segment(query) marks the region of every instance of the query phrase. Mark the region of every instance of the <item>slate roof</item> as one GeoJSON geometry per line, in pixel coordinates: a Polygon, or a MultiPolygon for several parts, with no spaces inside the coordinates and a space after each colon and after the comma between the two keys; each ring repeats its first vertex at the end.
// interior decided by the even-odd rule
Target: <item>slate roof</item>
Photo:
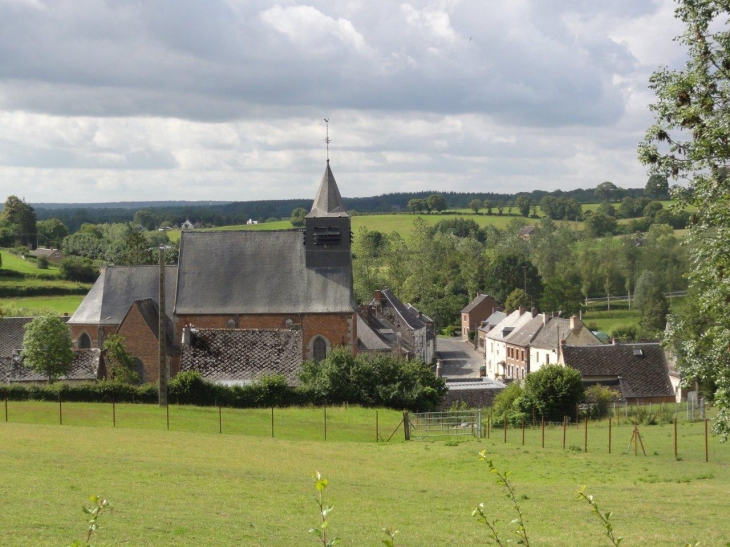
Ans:
{"type": "MultiPolygon", "coordinates": [[[[159,340],[159,307],[157,301],[150,298],[133,301],[128,312],[135,308],[138,310],[155,337],[159,340]]],[[[175,343],[175,337],[174,324],[165,313],[167,354],[170,355],[178,355],[180,350],[175,343]]],[[[123,325],[123,320],[119,328],[123,325]]]]}
{"type": "MultiPolygon", "coordinates": [[[[505,343],[523,347],[527,347],[544,326],[544,320],[542,315],[537,315],[528,321],[515,328],[511,334],[505,338],[505,343]]],[[[525,312],[525,314],[532,315],[528,312],[525,312]]]]}
{"type": "MultiPolygon", "coordinates": [[[[545,349],[557,349],[559,343],[559,339],[565,339],[568,344],[570,344],[573,332],[570,328],[570,319],[564,318],[549,318],[548,322],[538,334],[532,342],[531,346],[536,348],[545,349]]],[[[591,344],[596,345],[603,343],[582,324],[580,325],[583,331],[583,337],[592,336],[595,341],[591,344]]]]}
{"type": "Polygon", "coordinates": [[[311,211],[306,216],[306,218],[339,217],[349,217],[329,164],[328,159],[325,172],[321,180],[319,188],[315,197],[311,211]]]}
{"type": "MultiPolygon", "coordinates": [[[[148,298],[157,299],[159,295],[159,268],[156,264],[151,266],[111,266],[104,269],[90,291],[69,321],[70,324],[120,325],[133,301],[148,298]]],[[[177,266],[166,266],[165,293],[166,291],[166,309],[170,310],[174,309],[176,292],[177,266]]]]}
{"type": "Polygon", "coordinates": [[[394,295],[391,290],[387,288],[381,291],[381,295],[386,298],[391,307],[396,311],[410,328],[414,330],[418,330],[427,326],[427,323],[418,317],[418,314],[413,311],[394,295]]]}
{"type": "Polygon", "coordinates": [[[480,325],[479,330],[486,331],[486,327],[491,325],[493,329],[494,327],[507,317],[506,313],[501,311],[497,311],[492,314],[480,325]]]}
{"type": "Polygon", "coordinates": [[[181,370],[196,370],[207,380],[219,383],[244,384],[250,383],[264,375],[283,374],[291,385],[298,383],[297,375],[303,360],[302,335],[300,330],[251,329],[200,329],[191,333],[191,344],[182,346],[181,370]]]}
{"type": "Polygon", "coordinates": [[[475,309],[481,303],[488,298],[492,298],[488,295],[484,294],[479,294],[476,298],[469,303],[466,307],[461,310],[461,313],[469,313],[475,309]]]}
{"type": "Polygon", "coordinates": [[[63,254],[59,249],[44,248],[40,247],[30,252],[31,255],[38,257],[44,256],[47,257],[51,257],[54,253],[58,253],[61,257],[63,254]]]}
{"type": "Polygon", "coordinates": [[[561,350],[565,364],[578,370],[587,382],[592,377],[620,377],[620,386],[623,397],[652,397],[675,396],[669,377],[668,367],[663,348],[657,343],[644,343],[640,344],[621,344],[578,346],[565,345],[561,350]],[[636,355],[640,349],[643,355],[636,355]]]}
{"type": "Polygon", "coordinates": [[[221,231],[217,232],[185,232],[181,234],[179,261],[179,272],[175,310],[175,314],[232,314],[293,313],[342,313],[355,311],[351,268],[307,268],[305,264],[305,250],[301,231],[221,231]]]}
{"type": "Polygon", "coordinates": [[[391,345],[377,332],[376,328],[371,327],[365,319],[358,312],[357,317],[357,327],[358,349],[369,351],[391,351],[391,345]]]}
{"type": "MultiPolygon", "coordinates": [[[[14,350],[22,349],[23,345],[23,340],[25,332],[24,326],[32,321],[34,317],[7,317],[5,318],[0,318],[0,358],[5,357],[11,357],[14,350]]],[[[69,319],[68,316],[63,316],[59,318],[66,323],[69,319]]]]}
{"type": "Polygon", "coordinates": [[[532,319],[530,312],[525,312],[520,316],[519,310],[515,310],[495,325],[493,329],[489,331],[486,335],[487,338],[494,340],[502,341],[514,331],[532,319]],[[505,337],[504,333],[505,329],[509,331],[505,337]]]}
{"type": "MultiPolygon", "coordinates": [[[[66,375],[59,378],[58,381],[94,381],[98,379],[99,369],[101,358],[101,349],[86,349],[74,350],[74,359],[72,363],[70,372],[66,375]]],[[[0,381],[4,383],[27,382],[47,382],[47,377],[36,372],[24,366],[22,358],[18,356],[14,358],[8,358],[4,357],[0,359],[0,381]]]]}

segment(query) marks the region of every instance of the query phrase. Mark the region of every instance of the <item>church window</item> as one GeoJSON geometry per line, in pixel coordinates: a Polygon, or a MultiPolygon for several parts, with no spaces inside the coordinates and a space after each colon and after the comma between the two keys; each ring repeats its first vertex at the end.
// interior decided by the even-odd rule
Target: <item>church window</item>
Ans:
{"type": "Polygon", "coordinates": [[[339,245],[341,241],[341,233],[339,227],[330,226],[328,227],[314,227],[313,232],[313,241],[314,245],[339,245]]]}
{"type": "Polygon", "coordinates": [[[85,332],[84,332],[79,335],[79,336],[77,340],[77,347],[80,349],[87,349],[91,348],[91,340],[89,335],[85,332]]]}
{"type": "Polygon", "coordinates": [[[327,354],[327,344],[324,338],[318,336],[314,341],[312,346],[313,350],[313,357],[315,362],[319,362],[325,359],[327,354]]]}

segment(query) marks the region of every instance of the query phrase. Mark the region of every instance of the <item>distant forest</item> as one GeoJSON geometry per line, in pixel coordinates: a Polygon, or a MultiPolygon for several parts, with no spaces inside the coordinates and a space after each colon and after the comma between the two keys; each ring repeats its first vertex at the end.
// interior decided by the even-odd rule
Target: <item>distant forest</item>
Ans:
{"type": "MultiPolygon", "coordinates": [[[[288,218],[294,208],[302,207],[308,210],[313,202],[309,199],[270,200],[222,203],[208,202],[130,202],[115,204],[69,204],[61,208],[61,204],[34,205],[38,220],[58,218],[74,233],[84,223],[93,224],[131,222],[139,209],[149,211],[156,217],[158,225],[165,222],[178,226],[187,219],[207,225],[219,226],[241,224],[251,219],[263,222],[273,218],[280,219],[288,218]]],[[[594,188],[565,191],[558,190],[551,192],[539,190],[520,194],[439,192],[431,191],[387,194],[371,197],[343,198],[348,210],[363,214],[378,213],[406,212],[408,202],[412,199],[424,199],[435,193],[443,195],[449,208],[467,208],[470,201],[474,199],[506,203],[513,202],[518,195],[527,195],[535,205],[546,195],[558,197],[573,198],[582,203],[598,202],[594,188]]],[[[621,197],[644,197],[644,188],[620,189],[621,197]]]]}

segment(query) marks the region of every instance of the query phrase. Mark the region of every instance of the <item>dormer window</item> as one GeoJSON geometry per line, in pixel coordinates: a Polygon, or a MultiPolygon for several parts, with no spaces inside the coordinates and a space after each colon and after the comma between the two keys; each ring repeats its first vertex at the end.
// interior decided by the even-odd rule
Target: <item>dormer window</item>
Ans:
{"type": "Polygon", "coordinates": [[[339,228],[334,226],[330,226],[326,227],[313,227],[313,245],[339,245],[341,241],[341,232],[339,228]]]}

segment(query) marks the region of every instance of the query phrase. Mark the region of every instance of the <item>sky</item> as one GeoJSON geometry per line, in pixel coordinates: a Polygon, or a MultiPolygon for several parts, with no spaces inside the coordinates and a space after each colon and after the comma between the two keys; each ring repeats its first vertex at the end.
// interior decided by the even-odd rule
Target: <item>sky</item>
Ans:
{"type": "Polygon", "coordinates": [[[651,123],[649,77],[659,66],[681,67],[685,53],[673,39],[682,32],[671,0],[492,0],[404,2],[364,1],[164,0],[0,0],[0,198],[14,193],[32,203],[173,200],[238,201],[313,197],[325,166],[325,118],[329,120],[331,166],[343,196],[368,196],[401,191],[513,192],[593,187],[607,179],[622,187],[644,187],[647,169],[637,161],[636,146],[651,123]]]}

